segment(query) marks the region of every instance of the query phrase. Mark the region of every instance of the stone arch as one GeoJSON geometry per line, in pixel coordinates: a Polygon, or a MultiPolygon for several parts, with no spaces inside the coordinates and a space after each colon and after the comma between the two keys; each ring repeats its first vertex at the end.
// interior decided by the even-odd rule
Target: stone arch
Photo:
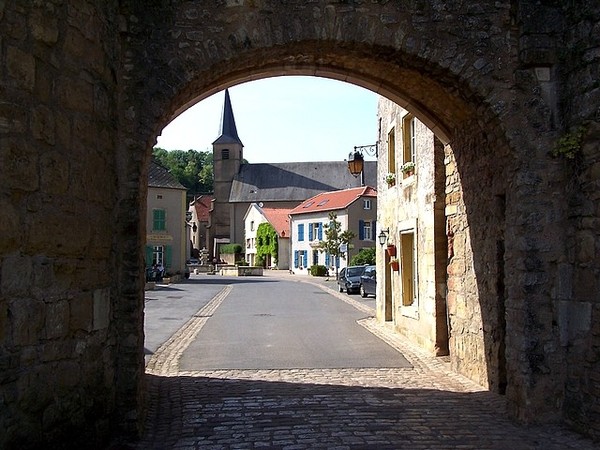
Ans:
{"type": "MultiPolygon", "coordinates": [[[[497,273],[498,252],[503,255],[506,284],[505,313],[509,367],[507,396],[512,414],[522,420],[554,419],[562,415],[584,431],[599,436],[596,387],[599,310],[593,282],[600,270],[591,249],[598,245],[596,184],[598,144],[598,5],[541,4],[524,0],[469,2],[252,1],[224,0],[216,2],[123,0],[118,2],[46,2],[42,5],[0,1],[0,93],[0,208],[0,360],[4,377],[0,384],[7,404],[0,412],[0,423],[8,426],[0,444],[41,443],[47,437],[73,444],[76,437],[107,436],[109,421],[134,429],[143,412],[143,263],[141,254],[148,160],[155,137],[167,122],[190,103],[234,83],[268,75],[305,73],[345,80],[370,88],[409,108],[448,140],[458,161],[474,259],[464,258],[476,274],[497,273]],[[546,155],[557,136],[569,126],[591,121],[583,150],[583,171],[574,173],[546,155]],[[569,176],[571,190],[564,196],[569,176]]],[[[494,306],[499,288],[493,276],[469,279],[490,325],[501,318],[494,306]]],[[[489,345],[479,353],[493,359],[494,346],[489,345]]]]}
{"type": "MultiPolygon", "coordinates": [[[[279,75],[313,75],[350,82],[385,96],[412,112],[454,150],[465,197],[452,200],[463,213],[456,225],[463,243],[462,264],[467,266],[456,277],[469,276],[460,293],[477,303],[482,319],[466,340],[457,345],[470,348],[455,360],[455,368],[483,383],[498,389],[498,367],[499,340],[504,340],[504,326],[513,327],[513,336],[521,336],[524,331],[518,323],[500,324],[506,304],[499,311],[496,273],[500,270],[496,246],[505,246],[506,220],[516,213],[511,204],[499,206],[499,200],[513,195],[507,181],[521,155],[512,148],[512,130],[528,128],[530,124],[524,116],[511,116],[506,109],[515,102],[515,90],[505,80],[510,78],[510,42],[505,32],[511,19],[509,9],[486,16],[484,8],[476,13],[480,33],[487,37],[486,43],[474,38],[476,32],[457,33],[432,15],[428,17],[429,31],[413,23],[413,10],[400,11],[395,5],[369,5],[360,10],[352,6],[319,5],[311,7],[297,6],[299,17],[288,30],[286,12],[268,7],[269,19],[253,14],[255,9],[232,2],[224,6],[234,12],[236,24],[224,21],[217,8],[207,10],[188,3],[164,12],[132,9],[126,13],[136,16],[130,22],[125,92],[132,118],[125,118],[129,132],[121,140],[125,145],[121,153],[133,155],[130,165],[146,159],[155,138],[169,121],[194,103],[220,90],[238,83],[279,75]],[[488,368],[475,374],[462,358],[477,360],[488,368]],[[209,20],[213,31],[208,39],[202,31],[209,20]],[[328,13],[332,8],[346,19],[328,13]],[[323,13],[316,21],[314,16],[317,9],[323,13]],[[485,216],[476,211],[492,212],[485,216]]],[[[520,398],[533,396],[522,383],[522,368],[509,342],[510,374],[509,396],[516,411],[524,405],[520,398]]],[[[534,143],[528,142],[519,150],[535,152],[534,143]]],[[[142,186],[132,197],[145,193],[142,186]]],[[[514,297],[514,306],[522,300],[514,297]]]]}

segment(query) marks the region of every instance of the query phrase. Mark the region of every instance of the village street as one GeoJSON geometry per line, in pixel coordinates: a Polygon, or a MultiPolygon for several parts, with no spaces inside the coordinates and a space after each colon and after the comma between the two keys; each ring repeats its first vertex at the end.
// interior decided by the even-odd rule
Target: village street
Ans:
{"type": "Polygon", "coordinates": [[[206,449],[254,448],[423,449],[538,449],[595,448],[592,443],[559,426],[527,427],[514,424],[506,415],[503,397],[492,394],[451,371],[443,360],[428,356],[373,321],[374,301],[336,292],[334,282],[308,277],[268,273],[263,277],[232,278],[192,274],[191,280],[146,292],[146,339],[149,406],[145,432],[140,442],[129,445],[141,449],[206,449]]]}

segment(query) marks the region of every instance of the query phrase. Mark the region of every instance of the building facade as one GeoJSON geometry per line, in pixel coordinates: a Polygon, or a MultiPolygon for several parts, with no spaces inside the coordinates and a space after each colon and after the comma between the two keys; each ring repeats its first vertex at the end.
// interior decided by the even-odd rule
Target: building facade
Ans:
{"type": "Polygon", "coordinates": [[[290,209],[286,208],[265,208],[253,202],[249,207],[244,218],[245,230],[244,238],[245,246],[245,260],[251,266],[260,265],[264,265],[264,267],[283,270],[289,269],[290,227],[289,217],[290,209]],[[259,233],[259,229],[263,223],[271,226],[275,236],[270,235],[266,237],[259,233]],[[273,245],[277,246],[275,254],[268,252],[261,254],[260,247],[262,246],[269,247],[273,245]],[[277,242],[260,242],[264,239],[269,240],[272,236],[277,242]]]}
{"type": "Polygon", "coordinates": [[[185,274],[186,260],[189,255],[190,247],[190,240],[189,229],[186,225],[186,188],[179,183],[165,168],[153,160],[149,168],[146,225],[145,261],[147,268],[156,265],[164,266],[166,274],[185,274]]]}
{"type": "Polygon", "coordinates": [[[361,187],[319,194],[304,201],[290,212],[290,223],[292,236],[290,257],[291,269],[295,273],[305,273],[314,265],[325,265],[331,274],[338,269],[348,266],[351,258],[364,248],[374,248],[376,239],[377,197],[377,191],[369,186],[361,187]],[[340,233],[348,230],[352,231],[355,236],[344,252],[336,257],[318,249],[320,242],[326,240],[326,229],[330,223],[329,214],[334,213],[341,227],[340,233]]]}

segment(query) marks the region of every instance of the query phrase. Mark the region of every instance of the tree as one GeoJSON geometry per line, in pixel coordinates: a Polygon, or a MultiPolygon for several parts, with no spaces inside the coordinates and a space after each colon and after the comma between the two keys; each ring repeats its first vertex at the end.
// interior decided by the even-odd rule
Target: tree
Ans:
{"type": "Polygon", "coordinates": [[[261,265],[264,267],[267,262],[268,256],[270,256],[273,264],[277,264],[278,252],[278,236],[276,231],[270,223],[260,223],[257,229],[256,238],[256,249],[257,265],[261,265]]]}
{"type": "MultiPolygon", "coordinates": [[[[325,252],[335,258],[339,257],[345,253],[340,250],[340,248],[344,243],[347,247],[355,236],[355,233],[350,230],[341,231],[341,224],[337,219],[337,214],[334,212],[330,212],[328,217],[329,219],[329,223],[324,225],[325,240],[321,241],[316,248],[321,252],[325,252]]],[[[336,279],[338,274],[338,268],[336,263],[336,279]]]]}
{"type": "Polygon", "coordinates": [[[374,265],[376,261],[376,248],[363,248],[359,250],[357,255],[353,256],[350,262],[350,265],[374,265]]]}
{"type": "Polygon", "coordinates": [[[166,167],[169,171],[181,184],[187,188],[187,196],[191,199],[194,195],[213,193],[213,169],[212,152],[204,152],[193,150],[176,150],[168,151],[157,146],[153,150],[153,156],[162,166],[166,167]]]}

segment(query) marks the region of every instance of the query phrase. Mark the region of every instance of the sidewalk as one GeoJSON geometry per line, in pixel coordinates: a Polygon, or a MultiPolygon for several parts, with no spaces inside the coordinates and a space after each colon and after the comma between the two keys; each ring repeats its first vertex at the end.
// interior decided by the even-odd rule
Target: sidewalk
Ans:
{"type": "Polygon", "coordinates": [[[557,449],[597,449],[593,443],[559,425],[523,426],[514,423],[507,417],[504,398],[490,392],[450,370],[449,364],[442,359],[429,356],[374,320],[374,310],[359,297],[337,292],[335,280],[276,272],[265,276],[310,283],[365,312],[367,317],[358,322],[402,354],[412,363],[413,368],[351,369],[226,370],[179,372],[176,353],[182,351],[227,295],[226,287],[186,324],[161,351],[147,370],[149,407],[144,436],[135,449],[251,449],[260,448],[301,449],[324,448],[347,449],[557,449]]]}

